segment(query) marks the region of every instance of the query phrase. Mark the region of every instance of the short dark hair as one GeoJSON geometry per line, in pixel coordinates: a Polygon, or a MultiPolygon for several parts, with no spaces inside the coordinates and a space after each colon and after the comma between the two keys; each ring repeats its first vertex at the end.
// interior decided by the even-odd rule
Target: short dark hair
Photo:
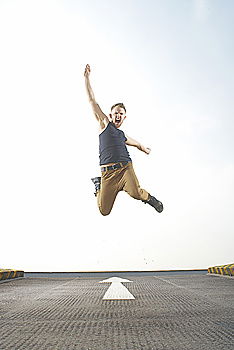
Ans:
{"type": "Polygon", "coordinates": [[[113,109],[114,108],[118,106],[124,109],[126,114],[126,108],[123,103],[118,103],[114,104],[111,108],[111,112],[113,109]]]}

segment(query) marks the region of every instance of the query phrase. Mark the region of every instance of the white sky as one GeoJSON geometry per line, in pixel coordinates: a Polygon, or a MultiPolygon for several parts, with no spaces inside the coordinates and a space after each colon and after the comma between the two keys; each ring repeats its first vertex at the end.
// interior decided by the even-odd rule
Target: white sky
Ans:
{"type": "Polygon", "coordinates": [[[0,0],[0,200],[1,268],[18,268],[27,271],[147,270],[192,268],[206,268],[213,265],[233,262],[234,157],[233,153],[234,139],[233,105],[234,79],[233,21],[234,1],[203,0],[85,0],[53,0],[0,0]],[[127,134],[153,149],[149,157],[135,149],[129,149],[140,184],[164,203],[165,211],[159,215],[151,207],[129,197],[124,193],[119,193],[112,212],[108,217],[102,217],[97,208],[93,185],[90,178],[100,174],[98,162],[98,126],[92,114],[85,91],[83,73],[86,62],[91,65],[91,82],[97,101],[107,114],[111,105],[120,101],[125,103],[128,117],[122,128],[127,134]]]}

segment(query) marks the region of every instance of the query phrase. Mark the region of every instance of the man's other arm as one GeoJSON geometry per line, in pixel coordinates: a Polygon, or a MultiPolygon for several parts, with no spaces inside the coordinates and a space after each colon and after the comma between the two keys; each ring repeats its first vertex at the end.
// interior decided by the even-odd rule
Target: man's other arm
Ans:
{"type": "Polygon", "coordinates": [[[144,146],[137,141],[133,139],[126,135],[125,135],[127,139],[126,142],[127,145],[132,146],[137,148],[141,151],[147,154],[149,154],[151,151],[151,149],[147,147],[144,146]]]}

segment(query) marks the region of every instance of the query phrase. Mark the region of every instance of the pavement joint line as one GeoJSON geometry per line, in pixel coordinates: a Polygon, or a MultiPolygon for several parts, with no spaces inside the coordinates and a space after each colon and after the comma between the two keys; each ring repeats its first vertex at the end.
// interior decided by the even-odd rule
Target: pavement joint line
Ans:
{"type": "MultiPolygon", "coordinates": [[[[164,279],[157,276],[152,276],[156,279],[160,280],[169,284],[175,287],[185,290],[185,291],[190,293],[199,297],[201,297],[201,296],[198,292],[197,294],[196,291],[186,287],[182,286],[180,286],[170,281],[164,279]]],[[[208,303],[209,303],[212,308],[214,303],[210,298],[206,296],[202,296],[203,299],[208,303]]],[[[213,274],[213,276],[219,276],[221,275],[213,274]]],[[[211,276],[210,272],[209,274],[206,274],[210,276],[211,276]]]]}
{"type": "Polygon", "coordinates": [[[191,289],[188,288],[183,286],[178,285],[170,281],[164,279],[157,276],[152,276],[155,278],[167,283],[172,285],[178,288],[184,289],[189,291],[192,292],[191,289]]]}
{"type": "MultiPolygon", "coordinates": [[[[34,305],[34,302],[40,300],[40,298],[44,298],[42,297],[48,295],[48,290],[47,290],[33,298],[29,301],[19,306],[18,311],[21,309],[25,309],[25,307],[31,307],[29,306],[34,305]]],[[[60,287],[63,286],[72,282],[75,280],[80,279],[78,276],[77,278],[73,278],[68,281],[64,282],[66,283],[59,284],[59,285],[49,289],[50,292],[58,288],[62,288],[60,287]]],[[[4,314],[4,318],[7,315],[14,314],[15,312],[15,310],[10,310],[4,314]]],[[[7,280],[10,281],[15,281],[19,279],[14,279],[12,280],[7,280]]],[[[29,278],[21,278],[24,279],[31,279],[29,278]]],[[[2,317],[0,315],[0,321],[2,317]]]]}
{"type": "Polygon", "coordinates": [[[21,280],[26,278],[24,277],[15,277],[17,278],[9,279],[0,280],[0,284],[14,282],[18,280],[21,280]]]}
{"type": "MultiPolygon", "coordinates": [[[[62,287],[63,286],[68,284],[75,280],[79,279],[79,277],[74,278],[68,280],[70,281],[67,281],[64,283],[58,285],[50,289],[50,291],[53,291],[57,289],[62,287]]],[[[38,295],[35,299],[34,297],[34,300],[38,300],[39,299],[45,295],[47,295],[48,292],[46,291],[44,292],[39,296],[38,295]]]]}
{"type": "MultiPolygon", "coordinates": [[[[169,284],[180,289],[184,290],[188,293],[192,293],[191,294],[201,298],[204,299],[207,305],[206,306],[208,309],[208,304],[210,309],[213,309],[213,306],[217,304],[209,298],[205,296],[202,296],[195,292],[195,291],[183,286],[180,286],[170,281],[164,279],[157,276],[153,276],[154,278],[169,284]]],[[[218,326],[213,324],[214,323],[209,320],[208,319],[207,323],[212,324],[214,329],[217,329],[217,332],[220,332],[220,330],[218,326]]]]}

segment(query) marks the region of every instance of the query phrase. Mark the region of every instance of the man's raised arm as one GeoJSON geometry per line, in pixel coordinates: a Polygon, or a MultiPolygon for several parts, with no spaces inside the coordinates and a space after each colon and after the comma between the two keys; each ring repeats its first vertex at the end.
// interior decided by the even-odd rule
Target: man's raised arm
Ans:
{"type": "Polygon", "coordinates": [[[89,77],[90,73],[90,67],[87,63],[84,74],[85,78],[85,82],[86,90],[88,95],[89,101],[91,104],[94,114],[96,118],[99,122],[101,127],[104,127],[106,123],[107,121],[108,123],[108,118],[102,111],[100,107],[97,103],[92,89],[90,83],[89,77]]]}

